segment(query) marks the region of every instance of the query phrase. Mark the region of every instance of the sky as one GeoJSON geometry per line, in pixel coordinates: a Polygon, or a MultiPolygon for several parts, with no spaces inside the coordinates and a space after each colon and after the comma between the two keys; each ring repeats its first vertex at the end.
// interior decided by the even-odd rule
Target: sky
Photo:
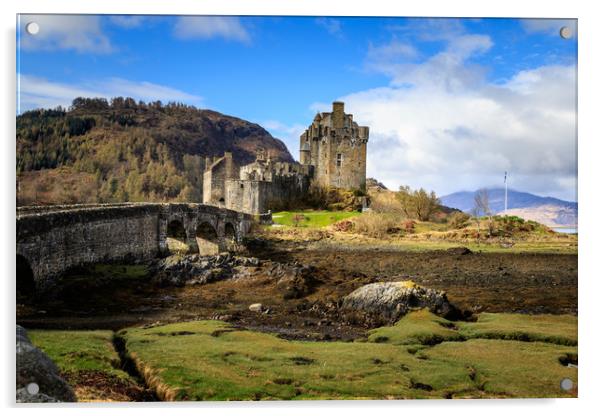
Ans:
{"type": "Polygon", "coordinates": [[[20,15],[17,33],[18,113],[37,108],[67,107],[76,96],[103,97],[129,96],[144,101],[181,102],[239,117],[259,124],[285,142],[294,158],[298,159],[299,137],[318,111],[330,111],[332,101],[342,100],[356,122],[370,127],[366,173],[393,189],[403,185],[435,191],[438,195],[504,185],[504,174],[507,170],[509,188],[576,202],[577,164],[576,102],[577,86],[577,20],[537,19],[473,19],[370,17],[292,17],[73,15],[20,15]],[[33,36],[25,30],[30,21],[38,24],[39,32],[33,36]],[[560,27],[568,27],[573,35],[567,40],[559,35],[560,27]]]}

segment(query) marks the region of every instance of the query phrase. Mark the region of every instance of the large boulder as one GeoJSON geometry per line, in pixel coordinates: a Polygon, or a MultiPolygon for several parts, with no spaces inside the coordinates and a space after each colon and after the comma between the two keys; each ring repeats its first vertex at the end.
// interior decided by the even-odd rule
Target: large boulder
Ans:
{"type": "Polygon", "coordinates": [[[453,305],[448,300],[445,292],[421,287],[411,281],[400,281],[396,282],[383,282],[368,284],[357,289],[343,299],[342,308],[349,310],[357,310],[372,314],[377,314],[388,319],[396,320],[412,310],[428,308],[431,312],[449,319],[457,319],[462,316],[461,312],[453,305]]]}
{"type": "Polygon", "coordinates": [[[76,397],[70,386],[60,377],[58,369],[52,360],[40,350],[31,344],[26,331],[23,327],[16,325],[16,381],[17,393],[16,398],[17,402],[76,402],[76,397]]]}

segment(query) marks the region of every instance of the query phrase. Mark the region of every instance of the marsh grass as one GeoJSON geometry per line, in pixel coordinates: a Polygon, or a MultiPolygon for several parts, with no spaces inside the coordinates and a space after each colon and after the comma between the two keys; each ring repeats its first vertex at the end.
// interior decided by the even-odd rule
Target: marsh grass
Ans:
{"type": "Polygon", "coordinates": [[[33,344],[42,349],[57,365],[63,371],[71,371],[88,370],[99,371],[122,378],[129,378],[128,374],[119,368],[119,357],[112,344],[113,332],[108,330],[79,331],[57,330],[29,330],[28,334],[33,344]]]}
{"type": "Polygon", "coordinates": [[[547,316],[529,321],[532,317],[502,316],[496,321],[487,315],[483,321],[458,325],[435,316],[425,311],[418,311],[410,314],[393,326],[380,328],[370,332],[367,342],[342,342],[288,341],[266,333],[238,330],[220,321],[195,321],[143,329],[129,329],[119,334],[126,340],[126,347],[135,358],[138,366],[151,370],[156,382],[172,388],[176,400],[334,399],[431,398],[454,397],[573,397],[577,392],[565,392],[558,387],[562,378],[569,377],[576,383],[577,370],[562,364],[562,357],[576,356],[576,347],[546,342],[528,342],[500,339],[477,339],[479,333],[490,334],[495,328],[503,339],[515,322],[522,323],[522,331],[535,338],[539,324],[545,323],[541,332],[560,339],[572,339],[564,333],[573,331],[577,320],[564,317],[547,316]],[[186,336],[161,336],[166,333],[187,333],[186,336]],[[221,336],[212,336],[218,330],[221,336]]]}

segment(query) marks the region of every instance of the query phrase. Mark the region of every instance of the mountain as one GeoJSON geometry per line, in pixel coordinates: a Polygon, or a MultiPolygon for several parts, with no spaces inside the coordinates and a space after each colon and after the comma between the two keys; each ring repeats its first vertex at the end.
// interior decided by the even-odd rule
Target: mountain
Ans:
{"type": "MultiPolygon", "coordinates": [[[[566,201],[551,197],[542,197],[529,193],[508,189],[508,215],[516,215],[529,220],[533,220],[552,227],[565,226],[576,226],[578,217],[578,204],[575,202],[566,201]]],[[[442,204],[468,212],[473,208],[476,191],[463,191],[440,197],[442,204]]],[[[489,204],[493,213],[498,214],[504,211],[504,188],[493,188],[487,189],[489,197],[489,204]]]]}
{"type": "Polygon", "coordinates": [[[273,159],[289,162],[293,160],[284,143],[273,137],[263,128],[257,124],[210,110],[204,110],[182,104],[154,102],[150,103],[138,102],[130,98],[117,97],[109,101],[97,98],[76,98],[69,109],[44,109],[29,111],[16,118],[17,203],[21,205],[42,204],[137,201],[202,201],[202,180],[206,156],[221,156],[226,151],[232,152],[234,161],[241,165],[254,161],[256,150],[262,148],[269,151],[273,159]]]}

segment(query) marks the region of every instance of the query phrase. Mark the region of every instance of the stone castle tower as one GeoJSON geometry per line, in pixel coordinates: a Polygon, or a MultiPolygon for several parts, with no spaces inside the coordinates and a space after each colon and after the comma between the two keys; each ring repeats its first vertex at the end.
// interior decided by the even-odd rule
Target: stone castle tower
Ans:
{"type": "Polygon", "coordinates": [[[320,185],[348,189],[358,189],[365,190],[366,180],[366,163],[367,145],[369,134],[369,128],[365,126],[359,126],[353,119],[352,114],[344,114],[344,102],[334,102],[332,112],[323,112],[316,115],[313,122],[300,137],[300,164],[305,165],[310,165],[314,167],[314,182],[320,185]]]}

